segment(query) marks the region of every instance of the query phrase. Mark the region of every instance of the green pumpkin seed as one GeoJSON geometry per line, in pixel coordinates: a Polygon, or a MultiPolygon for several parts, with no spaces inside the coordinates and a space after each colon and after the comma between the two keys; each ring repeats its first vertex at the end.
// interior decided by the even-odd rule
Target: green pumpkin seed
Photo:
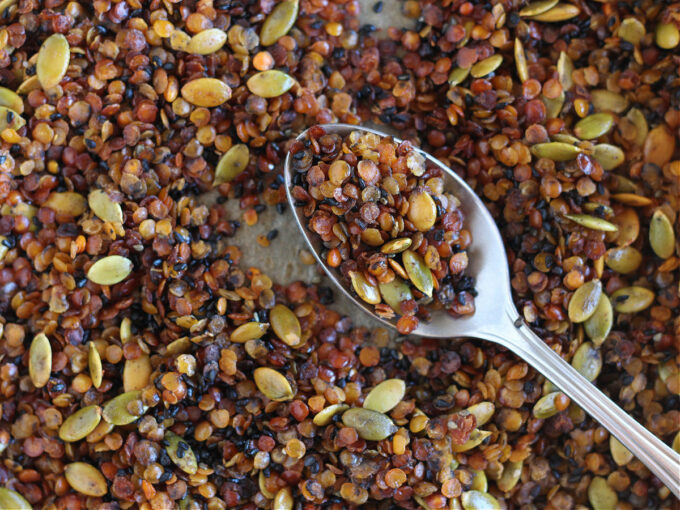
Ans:
{"type": "Polygon", "coordinates": [[[342,420],[345,426],[354,428],[362,439],[373,441],[379,441],[385,439],[396,432],[397,428],[389,417],[384,414],[369,409],[359,408],[352,408],[344,412],[342,416],[342,420]]]}
{"type": "Polygon", "coordinates": [[[636,249],[630,246],[623,246],[625,247],[612,248],[607,251],[605,257],[605,263],[608,267],[617,272],[623,274],[628,274],[637,270],[642,261],[642,254],[636,249]]]}
{"type": "Polygon", "coordinates": [[[650,222],[649,235],[650,244],[655,254],[662,259],[666,259],[672,256],[675,250],[675,234],[672,223],[668,217],[661,209],[657,209],[654,213],[650,222]]]}
{"type": "Polygon", "coordinates": [[[455,453],[459,453],[467,451],[472,449],[481,444],[485,439],[491,435],[491,431],[480,430],[477,428],[472,431],[467,441],[460,445],[456,444],[451,444],[451,450],[455,453]]]}
{"type": "Polygon", "coordinates": [[[123,373],[123,385],[125,393],[144,389],[149,384],[152,371],[149,355],[143,355],[133,359],[129,359],[125,361],[123,373]]]}
{"type": "Polygon", "coordinates": [[[607,295],[602,293],[597,307],[592,315],[584,323],[584,329],[586,334],[592,341],[595,346],[601,345],[606,339],[613,325],[613,311],[611,302],[607,295]]]}
{"type": "Polygon", "coordinates": [[[25,119],[15,111],[8,108],[4,106],[0,106],[0,132],[6,129],[18,130],[22,128],[26,123],[25,119]]]}
{"type": "Polygon", "coordinates": [[[519,38],[515,38],[514,45],[514,55],[518,76],[521,82],[523,83],[529,79],[529,75],[525,52],[522,42],[519,38]]]}
{"type": "Polygon", "coordinates": [[[492,417],[495,411],[495,407],[493,403],[485,401],[471,406],[466,409],[471,414],[475,416],[476,420],[476,426],[480,427],[487,423],[492,417]]]}
{"type": "Polygon", "coordinates": [[[76,217],[82,215],[87,209],[87,201],[83,196],[75,192],[65,192],[51,192],[43,206],[48,207],[55,211],[56,214],[76,217]]]}
{"type": "Polygon", "coordinates": [[[263,470],[259,470],[258,483],[259,489],[262,494],[265,498],[270,499],[274,498],[275,494],[268,490],[266,486],[266,478],[263,470]]]}
{"type": "Polygon", "coordinates": [[[588,212],[602,214],[607,217],[611,217],[615,214],[613,210],[610,206],[597,202],[588,202],[583,205],[583,209],[588,212]]]}
{"type": "Polygon", "coordinates": [[[403,380],[397,379],[389,379],[380,383],[372,389],[366,397],[363,404],[363,408],[372,410],[381,413],[386,413],[393,409],[403,398],[405,394],[406,386],[403,380]]]}
{"type": "Polygon", "coordinates": [[[569,161],[574,159],[583,151],[578,147],[567,143],[559,142],[547,142],[533,145],[530,149],[533,155],[538,158],[544,158],[556,161],[569,161]]]}
{"type": "Polygon", "coordinates": [[[503,473],[497,483],[497,487],[504,492],[510,492],[517,484],[521,476],[523,465],[523,461],[513,462],[508,461],[504,465],[503,473]]]}
{"type": "Polygon", "coordinates": [[[675,150],[676,138],[665,124],[661,124],[650,130],[643,146],[643,158],[646,163],[653,163],[662,168],[667,163],[671,160],[675,150]]]}
{"type": "Polygon", "coordinates": [[[277,371],[267,367],[258,367],[253,373],[254,381],[259,391],[271,400],[280,402],[292,400],[296,391],[286,377],[277,371]]]}
{"type": "Polygon", "coordinates": [[[559,117],[565,102],[565,95],[562,91],[557,98],[548,98],[542,95],[541,98],[546,107],[546,116],[551,119],[559,117]]]}
{"type": "Polygon", "coordinates": [[[421,256],[412,250],[407,250],[402,253],[402,261],[406,272],[410,280],[418,290],[419,290],[429,297],[431,297],[434,288],[433,275],[421,256]]]}
{"type": "Polygon", "coordinates": [[[199,55],[208,55],[219,51],[225,43],[227,39],[227,35],[223,30],[215,28],[211,28],[202,31],[196,34],[191,38],[186,47],[186,52],[199,55]]]}
{"type": "Polygon", "coordinates": [[[638,45],[642,39],[646,34],[646,30],[644,24],[637,19],[631,17],[623,20],[619,26],[617,33],[618,37],[634,45],[638,45]]]}
{"type": "Polygon", "coordinates": [[[458,67],[453,69],[450,74],[448,79],[448,83],[452,86],[456,86],[463,82],[467,78],[470,73],[470,68],[462,68],[458,67]]]}
{"type": "Polygon", "coordinates": [[[380,251],[385,254],[393,254],[400,253],[407,249],[411,246],[412,242],[412,238],[399,238],[390,241],[386,243],[382,246],[380,251]]]}
{"type": "Polygon", "coordinates": [[[0,487],[0,510],[34,510],[30,504],[22,495],[15,491],[4,487],[0,487]]]}
{"type": "Polygon", "coordinates": [[[600,279],[594,279],[587,282],[575,291],[568,305],[568,315],[570,320],[575,323],[583,322],[593,315],[602,294],[602,285],[600,279]]]}
{"type": "Polygon", "coordinates": [[[488,75],[496,70],[501,65],[503,61],[503,57],[499,54],[495,54],[473,65],[470,70],[470,74],[475,78],[480,78],[488,75]]]}
{"type": "Polygon", "coordinates": [[[364,301],[370,304],[377,304],[381,302],[381,296],[378,287],[369,282],[361,272],[350,272],[350,277],[353,289],[358,296],[364,301]]]}
{"type": "Polygon", "coordinates": [[[197,460],[193,451],[189,445],[179,436],[173,432],[167,431],[164,437],[168,444],[166,447],[166,451],[171,460],[183,471],[188,474],[192,475],[196,473],[198,468],[197,460]]]}
{"type": "MultiPolygon", "coordinates": [[[[141,402],[141,391],[130,391],[118,395],[104,404],[102,411],[102,418],[113,425],[120,426],[127,425],[137,420],[140,416],[129,413],[128,406],[135,401],[141,402]]],[[[146,413],[147,407],[142,405],[142,411],[146,413]]]]}
{"type": "Polygon", "coordinates": [[[562,142],[568,144],[575,145],[581,142],[579,139],[572,135],[567,133],[557,133],[552,136],[552,140],[558,142],[562,142]]]}
{"type": "Polygon", "coordinates": [[[629,102],[625,97],[617,93],[604,89],[599,89],[591,91],[591,101],[594,107],[597,112],[610,111],[616,113],[622,113],[628,106],[629,102]]]}
{"type": "Polygon", "coordinates": [[[559,412],[555,403],[556,398],[561,396],[562,392],[556,391],[543,396],[535,404],[532,411],[533,416],[539,419],[546,419],[553,416],[559,412]]]}
{"type": "Polygon", "coordinates": [[[61,426],[58,433],[61,440],[68,442],[74,442],[82,439],[89,435],[97,426],[100,422],[101,418],[101,408],[96,405],[91,405],[83,408],[68,417],[61,426]]]}
{"type": "Polygon", "coordinates": [[[194,106],[205,107],[216,107],[222,105],[231,98],[232,92],[230,87],[221,80],[214,78],[199,78],[186,83],[181,90],[181,94],[183,98],[194,106]]]}
{"type": "Polygon", "coordinates": [[[24,80],[17,88],[16,93],[22,95],[27,94],[34,90],[41,88],[37,75],[33,75],[24,80]]]}
{"type": "Polygon", "coordinates": [[[572,77],[572,74],[574,70],[574,66],[573,62],[566,52],[561,51],[560,56],[557,65],[558,77],[564,91],[568,91],[572,89],[574,84],[572,77]]]}
{"type": "Polygon", "coordinates": [[[334,416],[338,413],[349,409],[349,406],[344,404],[334,404],[325,408],[316,415],[313,419],[313,423],[318,426],[325,426],[331,423],[334,416]]]}
{"type": "Polygon", "coordinates": [[[390,283],[379,283],[378,287],[383,301],[391,307],[396,313],[401,314],[401,302],[412,299],[414,299],[409,286],[405,281],[396,276],[390,283]]]}
{"type": "Polygon", "coordinates": [[[88,196],[88,203],[90,208],[97,217],[104,221],[115,223],[123,223],[123,213],[120,204],[114,202],[106,192],[102,190],[92,190],[88,196]]]}
{"type": "Polygon", "coordinates": [[[588,499],[593,510],[615,510],[618,503],[618,498],[616,493],[608,484],[604,478],[597,476],[592,479],[588,488],[588,499]]]}
{"type": "Polygon", "coordinates": [[[500,510],[501,508],[500,504],[496,498],[490,494],[485,492],[470,490],[462,493],[461,498],[461,503],[464,510],[500,510]]]}
{"type": "Polygon", "coordinates": [[[680,431],[679,431],[674,438],[672,445],[673,450],[677,452],[678,453],[680,453],[680,431]]]}
{"type": "Polygon", "coordinates": [[[265,98],[272,98],[280,96],[290,90],[295,83],[295,79],[283,72],[278,70],[268,70],[257,73],[247,80],[247,88],[255,95],[265,98]]]}
{"type": "Polygon", "coordinates": [[[280,3],[275,7],[263,23],[260,32],[260,45],[267,46],[274,44],[290,30],[294,25],[298,15],[298,0],[288,0],[280,3]]]}
{"type": "Polygon", "coordinates": [[[104,420],[99,422],[99,423],[91,433],[85,438],[88,443],[96,443],[101,441],[109,434],[114,430],[115,426],[104,420]]]}
{"type": "Polygon", "coordinates": [[[273,509],[288,510],[292,510],[294,505],[294,500],[292,496],[292,492],[290,487],[284,487],[279,489],[273,499],[272,506],[273,509]]]}
{"type": "Polygon", "coordinates": [[[614,232],[618,231],[618,227],[615,225],[601,218],[584,214],[566,214],[565,217],[581,226],[594,230],[609,232],[614,232]]]}
{"type": "Polygon", "coordinates": [[[87,278],[94,283],[101,285],[113,285],[119,283],[129,276],[133,269],[133,265],[131,261],[125,257],[117,255],[111,255],[98,260],[90,267],[87,273],[87,278]]]}
{"type": "Polygon", "coordinates": [[[52,349],[49,341],[44,333],[40,333],[33,338],[29,351],[29,360],[28,365],[30,378],[33,384],[36,388],[41,388],[45,386],[49,379],[52,368],[52,349]]]}
{"type": "Polygon", "coordinates": [[[602,143],[595,146],[593,150],[593,156],[600,164],[604,170],[611,170],[621,165],[625,160],[624,152],[618,147],[610,144],[602,143]]]}
{"type": "Polygon", "coordinates": [[[644,115],[639,109],[635,108],[631,108],[627,113],[626,118],[633,123],[636,128],[637,132],[635,140],[635,144],[642,147],[646,139],[649,131],[648,124],[644,115]]]}
{"type": "Polygon", "coordinates": [[[215,169],[215,177],[212,185],[215,186],[226,182],[230,182],[246,169],[250,158],[250,154],[248,146],[244,144],[238,144],[231,147],[220,159],[215,169]]]}
{"type": "Polygon", "coordinates": [[[584,342],[577,350],[574,355],[571,362],[572,366],[582,375],[588,380],[592,382],[599,376],[602,368],[602,357],[600,351],[593,346],[590,342],[584,342]]]}
{"type": "Polygon", "coordinates": [[[611,299],[613,303],[614,310],[620,313],[637,313],[649,307],[654,301],[655,297],[654,292],[646,288],[637,286],[632,286],[619,289],[612,294],[611,299]]]}
{"type": "Polygon", "coordinates": [[[467,45],[471,37],[471,33],[476,24],[474,20],[465,21],[463,25],[465,30],[465,34],[462,40],[457,44],[456,48],[461,48],[467,45]]]}
{"type": "Polygon", "coordinates": [[[655,42],[660,48],[669,50],[677,47],[680,42],[680,30],[672,23],[662,23],[657,26],[655,33],[655,42]]]}
{"type": "Polygon", "coordinates": [[[565,21],[579,15],[580,11],[580,8],[571,4],[559,4],[559,3],[552,8],[540,14],[532,16],[531,19],[535,21],[548,22],[560,22],[565,21]]]}
{"type": "Polygon", "coordinates": [[[24,111],[24,106],[22,98],[15,92],[9,89],[4,87],[0,87],[0,106],[3,106],[17,113],[18,114],[22,114],[24,111]]]}
{"type": "Polygon", "coordinates": [[[64,471],[64,476],[71,487],[76,491],[87,496],[96,497],[102,497],[106,495],[108,491],[106,480],[100,471],[93,466],[83,462],[75,462],[65,466],[64,471]]]}
{"type": "Polygon", "coordinates": [[[176,29],[171,33],[169,40],[171,48],[176,51],[188,51],[189,44],[191,41],[191,36],[182,30],[176,29]]]}
{"type": "Polygon", "coordinates": [[[119,333],[119,337],[122,344],[126,343],[132,339],[132,325],[131,321],[129,317],[124,317],[120,324],[119,333]]]}
{"type": "Polygon", "coordinates": [[[101,385],[103,377],[102,363],[101,358],[98,351],[93,342],[89,342],[88,349],[88,368],[93,385],[95,388],[99,388],[101,385]]]}
{"type": "Polygon", "coordinates": [[[647,197],[630,193],[617,193],[611,195],[611,199],[623,204],[635,207],[645,207],[653,204],[653,200],[647,197]]]}
{"type": "Polygon", "coordinates": [[[250,340],[260,339],[269,329],[269,323],[249,322],[236,328],[230,335],[230,341],[236,343],[244,343],[250,340]]]}
{"type": "Polygon", "coordinates": [[[594,139],[604,135],[610,131],[614,124],[614,116],[610,113],[595,113],[584,118],[577,122],[574,128],[574,134],[581,139],[586,140],[594,139]]]}
{"type": "Polygon", "coordinates": [[[547,11],[551,9],[557,5],[559,0],[541,0],[529,3],[527,6],[520,10],[519,15],[523,17],[533,16],[538,15],[547,11]]]}
{"type": "Polygon", "coordinates": [[[70,60],[70,49],[69,44],[65,36],[61,34],[55,33],[50,36],[44,41],[39,50],[36,65],[36,73],[41,86],[44,90],[48,90],[58,85],[64,77],[68,68],[70,60]]]}
{"type": "Polygon", "coordinates": [[[362,241],[366,244],[370,246],[377,247],[382,245],[384,240],[381,235],[379,230],[375,228],[367,228],[362,231],[360,235],[362,241]]]}
{"type": "Polygon", "coordinates": [[[470,490],[474,490],[482,492],[488,492],[488,479],[484,471],[475,469],[471,469],[470,472],[472,476],[472,481],[470,485],[470,490]]]}
{"type": "Polygon", "coordinates": [[[437,217],[437,208],[433,199],[430,194],[423,190],[416,190],[410,194],[408,201],[409,205],[407,213],[407,217],[416,229],[422,232],[428,232],[435,224],[437,217]]]}
{"type": "Polygon", "coordinates": [[[618,466],[624,466],[633,460],[633,455],[617,438],[612,435],[610,435],[609,443],[610,447],[610,453],[613,459],[618,466]]]}
{"type": "Polygon", "coordinates": [[[301,342],[302,335],[300,323],[296,315],[288,308],[281,304],[276,304],[270,312],[270,323],[273,330],[277,337],[289,346],[296,346],[301,342]]]}

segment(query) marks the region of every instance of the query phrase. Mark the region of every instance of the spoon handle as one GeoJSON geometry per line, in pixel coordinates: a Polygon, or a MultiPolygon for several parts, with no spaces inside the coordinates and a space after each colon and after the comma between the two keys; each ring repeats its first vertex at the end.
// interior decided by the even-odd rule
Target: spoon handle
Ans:
{"type": "Polygon", "coordinates": [[[608,430],[680,499],[680,455],[673,450],[618,406],[556,353],[518,317],[512,326],[508,325],[501,330],[484,332],[481,336],[505,346],[527,362],[531,366],[548,378],[568,396],[608,430]]]}

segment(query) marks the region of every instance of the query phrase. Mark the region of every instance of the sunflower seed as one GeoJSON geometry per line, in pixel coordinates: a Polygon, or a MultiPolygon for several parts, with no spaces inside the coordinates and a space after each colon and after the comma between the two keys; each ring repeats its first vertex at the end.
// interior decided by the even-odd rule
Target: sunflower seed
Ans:
{"type": "Polygon", "coordinates": [[[87,273],[87,278],[94,283],[101,285],[114,285],[126,279],[132,271],[133,265],[129,259],[118,255],[111,255],[98,260],[90,267],[87,273]]]}
{"type": "Polygon", "coordinates": [[[230,99],[232,94],[231,88],[227,84],[220,80],[215,78],[199,78],[186,83],[181,90],[181,94],[184,99],[193,105],[201,107],[216,107],[221,105],[230,99]]]}
{"type": "Polygon", "coordinates": [[[363,273],[356,271],[352,271],[349,275],[355,293],[364,301],[370,304],[377,304],[381,302],[380,293],[378,287],[369,282],[363,274],[363,273]]]}
{"type": "Polygon", "coordinates": [[[235,178],[247,167],[250,158],[250,154],[248,146],[244,144],[238,144],[231,147],[220,159],[215,169],[215,177],[213,183],[214,186],[227,182],[231,182],[235,178]]]}
{"type": "Polygon", "coordinates": [[[372,389],[366,397],[363,404],[363,408],[368,409],[382,413],[386,413],[393,409],[404,398],[406,387],[404,381],[397,379],[389,379],[380,383],[372,389]]]}
{"type": "Polygon", "coordinates": [[[584,214],[565,214],[566,218],[581,226],[594,230],[609,232],[614,232],[618,230],[617,226],[601,218],[584,214]]]}
{"type": "Polygon", "coordinates": [[[428,268],[423,259],[419,254],[411,250],[402,251],[402,260],[404,267],[409,279],[415,287],[429,297],[431,297],[434,287],[434,279],[431,270],[428,268]]]}
{"type": "Polygon", "coordinates": [[[661,209],[657,209],[654,213],[651,220],[649,230],[649,239],[652,249],[657,256],[663,259],[666,259],[672,256],[675,250],[675,234],[672,223],[668,217],[661,209]]]}
{"type": "Polygon", "coordinates": [[[269,46],[275,43],[282,37],[287,34],[289,30],[293,27],[297,18],[299,9],[298,0],[287,0],[278,4],[272,11],[263,23],[260,32],[260,44],[263,46],[269,46]]]}
{"type": "Polygon", "coordinates": [[[300,343],[302,336],[300,323],[296,315],[288,308],[281,304],[277,304],[271,309],[269,318],[271,326],[277,337],[289,346],[295,346],[300,343]]]}
{"type": "Polygon", "coordinates": [[[292,400],[295,394],[295,390],[287,378],[276,370],[266,367],[258,367],[253,373],[254,381],[259,391],[272,401],[285,401],[292,400]]]}
{"type": "Polygon", "coordinates": [[[574,323],[578,323],[583,322],[589,318],[594,313],[602,294],[602,282],[596,278],[585,283],[574,292],[569,302],[568,309],[568,315],[570,320],[574,323]]]}
{"type": "Polygon", "coordinates": [[[100,471],[91,465],[83,462],[75,462],[64,466],[64,476],[71,487],[76,491],[87,496],[96,497],[101,497],[106,495],[108,491],[106,480],[100,471]]]}
{"type": "Polygon", "coordinates": [[[533,145],[530,150],[533,155],[538,158],[544,158],[556,161],[569,161],[574,159],[583,151],[579,147],[569,144],[561,142],[547,142],[533,145]]]}
{"type": "Polygon", "coordinates": [[[101,418],[101,408],[96,405],[91,405],[80,409],[66,419],[61,426],[58,433],[60,439],[67,442],[73,442],[78,441],[86,437],[95,429],[100,422],[101,418]]]}
{"type": "Polygon", "coordinates": [[[88,368],[93,385],[95,388],[99,388],[102,382],[103,375],[101,358],[97,349],[93,342],[88,342],[88,368]]]}
{"type": "Polygon", "coordinates": [[[581,139],[586,140],[594,139],[604,135],[610,131],[614,124],[614,116],[610,113],[595,113],[584,118],[577,122],[574,128],[574,134],[581,139]]]}
{"type": "Polygon", "coordinates": [[[593,510],[615,510],[618,503],[618,498],[616,493],[608,484],[604,478],[596,476],[591,481],[588,487],[588,498],[593,510]]]}
{"type": "Polygon", "coordinates": [[[595,346],[601,345],[606,339],[610,332],[613,325],[613,311],[611,302],[607,295],[602,292],[598,305],[593,313],[584,323],[584,329],[586,334],[592,341],[595,346]]]}
{"type": "Polygon", "coordinates": [[[48,90],[58,85],[64,77],[68,68],[70,60],[70,49],[69,44],[65,36],[55,32],[44,41],[39,50],[36,65],[36,73],[41,86],[44,90],[48,90]]]}
{"type": "Polygon", "coordinates": [[[178,435],[168,431],[164,437],[168,444],[166,447],[166,451],[171,460],[183,471],[188,474],[192,475],[196,473],[198,469],[197,459],[191,447],[178,435]]]}
{"type": "Polygon", "coordinates": [[[45,386],[49,379],[52,368],[52,349],[49,341],[44,333],[40,333],[33,338],[29,351],[29,359],[28,363],[29,373],[33,385],[37,388],[41,388],[45,386]]]}
{"type": "Polygon", "coordinates": [[[249,78],[246,84],[249,90],[256,95],[265,98],[272,98],[280,96],[290,90],[295,83],[295,80],[287,74],[278,70],[266,70],[258,73],[249,78]]]}
{"type": "Polygon", "coordinates": [[[388,437],[396,432],[397,428],[389,417],[379,412],[362,408],[352,408],[344,412],[342,416],[342,420],[345,426],[354,428],[362,439],[373,441],[379,441],[388,437]]]}
{"type": "Polygon", "coordinates": [[[612,294],[611,299],[613,303],[614,310],[620,313],[637,313],[649,307],[654,301],[655,297],[654,292],[646,288],[637,286],[632,286],[619,289],[612,294]]]}
{"type": "Polygon", "coordinates": [[[115,223],[123,223],[123,213],[120,205],[112,200],[107,192],[100,190],[92,190],[88,196],[88,203],[90,208],[97,217],[104,221],[115,223]]]}

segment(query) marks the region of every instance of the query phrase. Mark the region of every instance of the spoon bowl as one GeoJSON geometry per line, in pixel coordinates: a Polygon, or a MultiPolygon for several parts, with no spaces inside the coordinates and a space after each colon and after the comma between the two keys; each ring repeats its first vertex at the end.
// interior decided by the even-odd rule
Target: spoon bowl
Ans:
{"type": "MultiPolygon", "coordinates": [[[[657,476],[676,496],[680,498],[680,455],[674,451],[621,409],[546,344],[529,328],[516,309],[512,300],[508,262],[502,238],[494,221],[484,204],[463,179],[438,160],[426,152],[418,150],[428,161],[442,170],[446,189],[460,200],[465,219],[465,226],[472,234],[472,245],[468,248],[469,263],[466,273],[474,278],[478,294],[475,298],[475,311],[472,315],[453,317],[444,311],[433,311],[430,322],[421,321],[413,334],[420,336],[447,339],[462,337],[474,337],[497,343],[512,351],[546,377],[613,434],[657,476]]],[[[315,257],[330,279],[353,303],[378,320],[391,327],[396,328],[396,320],[378,317],[370,306],[354,295],[349,284],[337,269],[330,267],[320,255],[323,245],[321,239],[307,228],[303,207],[297,206],[291,194],[294,172],[289,153],[285,162],[284,174],[287,196],[298,226],[315,257]]],[[[337,134],[343,137],[354,131],[374,134],[382,137],[391,136],[375,129],[345,124],[331,124],[322,126],[328,134],[337,134]]],[[[305,130],[296,139],[302,141],[308,136],[305,130]]],[[[402,141],[392,137],[397,144],[402,141]]]]}

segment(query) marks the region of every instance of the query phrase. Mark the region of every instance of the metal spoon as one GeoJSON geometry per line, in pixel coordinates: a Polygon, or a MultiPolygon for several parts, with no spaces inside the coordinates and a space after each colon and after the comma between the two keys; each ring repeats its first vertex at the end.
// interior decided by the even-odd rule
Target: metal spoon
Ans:
{"type": "MultiPolygon", "coordinates": [[[[450,169],[429,154],[420,151],[428,160],[443,170],[446,179],[445,188],[461,200],[467,228],[473,235],[473,242],[469,251],[468,273],[476,279],[476,288],[479,293],[475,300],[476,311],[471,315],[455,319],[444,312],[433,312],[431,322],[421,322],[414,333],[421,336],[438,338],[473,337],[497,343],[515,353],[551,381],[609,431],[659,478],[676,496],[680,498],[680,456],[613,402],[533,333],[521,317],[512,301],[507,257],[501,236],[493,219],[483,203],[468,185],[450,169]]],[[[378,320],[392,327],[397,322],[379,318],[367,304],[353,295],[348,284],[337,269],[329,267],[319,254],[323,247],[317,235],[307,230],[305,218],[301,207],[296,207],[291,194],[293,175],[289,154],[286,159],[284,172],[288,200],[295,215],[298,226],[317,260],[333,283],[360,308],[378,320]]],[[[360,131],[383,136],[389,135],[373,129],[343,124],[332,124],[323,126],[328,134],[334,133],[344,137],[352,131],[360,131]]],[[[306,136],[306,130],[296,138],[302,141],[306,136]]]]}

